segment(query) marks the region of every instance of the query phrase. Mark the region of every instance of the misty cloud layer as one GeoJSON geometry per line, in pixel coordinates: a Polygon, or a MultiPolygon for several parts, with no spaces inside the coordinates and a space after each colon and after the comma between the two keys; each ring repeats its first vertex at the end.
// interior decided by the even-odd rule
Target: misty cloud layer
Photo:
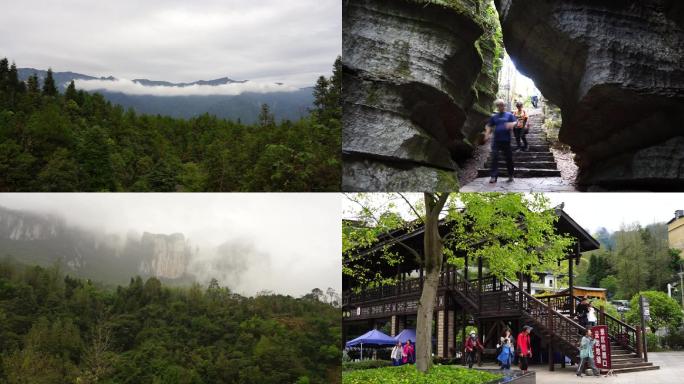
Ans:
{"type": "Polygon", "coordinates": [[[266,290],[299,296],[308,292],[315,287],[341,289],[340,195],[327,194],[92,194],[0,194],[0,206],[15,210],[20,210],[61,217],[68,224],[82,229],[115,235],[120,239],[137,238],[143,233],[167,234],[182,233],[192,246],[194,258],[190,261],[189,270],[203,284],[214,278],[238,293],[251,294],[266,290]]]}
{"type": "Polygon", "coordinates": [[[18,66],[45,69],[50,66],[56,71],[70,71],[97,76],[114,76],[118,78],[144,78],[183,82],[224,77],[264,81],[268,79],[300,87],[313,85],[318,76],[330,74],[333,61],[341,52],[341,2],[337,0],[299,0],[295,1],[267,0],[252,1],[248,0],[130,0],[108,1],[76,0],[23,0],[3,3],[0,19],[0,54],[16,61],[18,66]]]}
{"type": "Polygon", "coordinates": [[[95,79],[97,80],[79,80],[75,81],[77,88],[89,91],[94,91],[105,90],[111,92],[118,92],[133,95],[174,96],[195,96],[222,95],[235,96],[246,92],[257,93],[290,92],[297,91],[298,87],[269,83],[248,81],[244,83],[233,83],[217,85],[201,85],[195,84],[188,86],[179,87],[163,86],[146,86],[128,79],[105,80],[95,79]]]}

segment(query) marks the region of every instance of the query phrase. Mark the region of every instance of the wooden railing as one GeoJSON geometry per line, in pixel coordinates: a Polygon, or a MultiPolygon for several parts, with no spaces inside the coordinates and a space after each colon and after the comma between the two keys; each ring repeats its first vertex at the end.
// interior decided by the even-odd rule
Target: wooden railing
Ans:
{"type": "MultiPolygon", "coordinates": [[[[606,311],[601,310],[599,316],[597,316],[599,320],[599,325],[607,325],[609,337],[614,341],[634,353],[639,353],[639,340],[638,338],[639,330],[605,312],[606,311]]],[[[582,298],[573,295],[576,305],[581,302],[582,298]]]]}
{"type": "Polygon", "coordinates": [[[513,282],[506,280],[511,289],[509,291],[509,297],[517,302],[519,307],[523,311],[535,322],[539,325],[544,327],[550,334],[560,338],[569,346],[576,350],[582,336],[586,331],[586,329],[550,306],[526,292],[519,290],[513,282]]]}

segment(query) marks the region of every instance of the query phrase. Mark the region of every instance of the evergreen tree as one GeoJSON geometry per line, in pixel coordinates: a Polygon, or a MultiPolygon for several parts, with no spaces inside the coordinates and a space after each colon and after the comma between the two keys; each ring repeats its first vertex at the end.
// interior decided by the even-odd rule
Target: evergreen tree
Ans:
{"type": "Polygon", "coordinates": [[[67,89],[65,93],[65,99],[68,100],[78,101],[78,94],[76,90],[74,81],[72,80],[67,88],[67,89]]]}
{"type": "Polygon", "coordinates": [[[262,127],[271,127],[275,126],[275,119],[274,115],[270,112],[270,107],[266,104],[262,104],[260,112],[258,119],[259,125],[262,127]]]}
{"type": "Polygon", "coordinates": [[[56,96],[58,93],[53,76],[53,73],[50,67],[47,72],[46,78],[44,80],[43,89],[42,87],[43,93],[43,95],[48,96],[56,96]]]}
{"type": "Polygon", "coordinates": [[[33,75],[29,76],[28,80],[27,81],[27,91],[31,94],[37,94],[40,92],[39,89],[39,82],[37,74],[34,73],[33,75]]]}

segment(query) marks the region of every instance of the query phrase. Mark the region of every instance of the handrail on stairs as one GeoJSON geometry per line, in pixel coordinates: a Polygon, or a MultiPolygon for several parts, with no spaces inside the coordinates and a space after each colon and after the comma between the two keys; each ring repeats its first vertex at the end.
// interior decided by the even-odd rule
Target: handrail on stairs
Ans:
{"type": "MultiPolygon", "coordinates": [[[[599,318],[599,325],[608,325],[608,334],[610,339],[632,352],[639,353],[638,342],[638,336],[639,330],[607,313],[607,312],[601,310],[599,318]]],[[[581,298],[573,295],[573,299],[577,302],[581,302],[581,298]]]]}

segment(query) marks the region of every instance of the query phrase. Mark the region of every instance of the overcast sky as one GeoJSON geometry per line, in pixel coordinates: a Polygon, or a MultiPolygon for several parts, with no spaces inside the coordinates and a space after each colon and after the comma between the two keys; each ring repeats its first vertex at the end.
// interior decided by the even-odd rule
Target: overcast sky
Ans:
{"type": "Polygon", "coordinates": [[[234,79],[270,82],[278,81],[295,86],[312,86],[318,76],[330,74],[334,60],[341,52],[341,2],[337,0],[144,0],[95,1],[91,0],[23,0],[3,2],[0,18],[0,54],[16,62],[18,66],[45,69],[50,66],[56,71],[71,71],[96,76],[112,76],[125,79],[144,78],[177,82],[214,79],[227,76],[234,79]]]}
{"type": "MultiPolygon", "coordinates": [[[[564,209],[579,225],[593,233],[600,227],[604,227],[612,232],[620,229],[622,224],[638,223],[644,226],[659,222],[666,222],[673,218],[675,210],[684,209],[684,194],[649,193],[551,193],[546,195],[550,198],[552,207],[565,202],[564,209]]],[[[344,215],[349,218],[353,217],[352,212],[359,207],[345,198],[343,202],[344,215]]],[[[399,207],[407,212],[409,218],[408,206],[398,199],[393,202],[399,207]]],[[[422,198],[422,194],[409,194],[411,200],[415,201],[422,198]]],[[[381,201],[383,197],[379,194],[376,200],[381,201]]]]}
{"type": "MultiPolygon", "coordinates": [[[[341,291],[341,248],[340,195],[336,194],[78,194],[51,194],[0,194],[0,206],[60,215],[71,225],[125,235],[130,231],[166,234],[184,233],[192,243],[207,251],[227,242],[252,257],[237,286],[229,271],[214,271],[199,268],[199,272],[209,277],[225,278],[224,284],[241,293],[252,294],[264,289],[299,296],[316,287],[324,289],[331,287],[341,291]]],[[[214,253],[204,251],[201,257],[215,265],[221,262],[214,253]]]]}

